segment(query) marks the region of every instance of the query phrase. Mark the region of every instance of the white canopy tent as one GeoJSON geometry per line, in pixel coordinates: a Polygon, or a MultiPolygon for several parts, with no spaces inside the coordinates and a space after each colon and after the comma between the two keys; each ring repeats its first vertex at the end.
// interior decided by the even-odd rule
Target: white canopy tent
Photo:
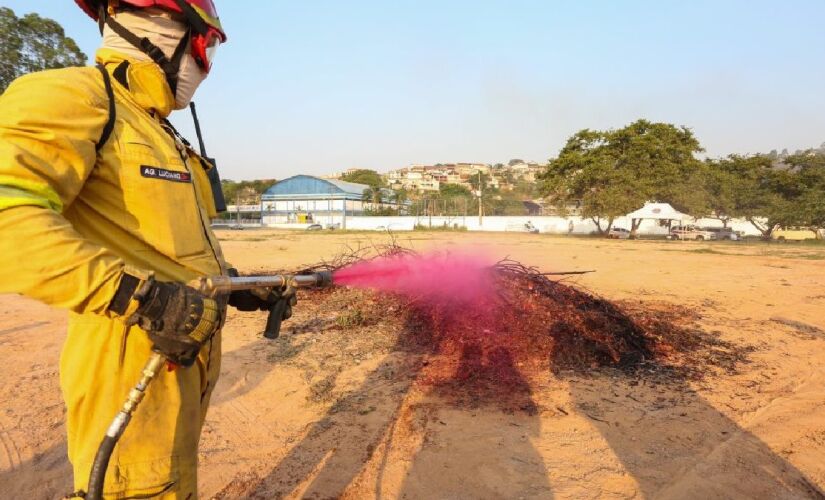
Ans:
{"type": "Polygon", "coordinates": [[[645,219],[668,220],[676,220],[680,221],[688,219],[692,219],[692,217],[686,214],[680,212],[675,209],[668,203],[661,203],[647,202],[643,207],[633,212],[629,213],[626,217],[633,219],[645,219]]]}
{"type": "Polygon", "coordinates": [[[674,220],[679,221],[680,226],[684,220],[693,219],[693,217],[678,211],[667,203],[646,202],[642,208],[630,213],[625,216],[631,219],[631,237],[634,237],[636,229],[641,225],[642,220],[647,219],[659,220],[660,225],[664,225],[663,221],[667,221],[668,232],[674,220]]]}

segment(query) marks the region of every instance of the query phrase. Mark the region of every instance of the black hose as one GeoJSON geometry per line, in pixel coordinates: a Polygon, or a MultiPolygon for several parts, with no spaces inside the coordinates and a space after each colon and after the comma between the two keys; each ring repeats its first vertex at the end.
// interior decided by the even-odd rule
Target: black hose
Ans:
{"type": "Polygon", "coordinates": [[[119,437],[106,435],[100,445],[97,452],[91,469],[86,497],[86,500],[101,500],[103,497],[103,490],[106,473],[111,456],[119,437]]]}

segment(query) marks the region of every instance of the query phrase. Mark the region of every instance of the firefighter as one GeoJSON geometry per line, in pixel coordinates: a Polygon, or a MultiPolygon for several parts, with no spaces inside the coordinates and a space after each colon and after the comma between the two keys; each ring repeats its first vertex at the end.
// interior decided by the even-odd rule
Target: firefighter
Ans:
{"type": "MultiPolygon", "coordinates": [[[[181,368],[161,373],[114,451],[106,474],[105,498],[197,498],[197,446],[210,397],[220,371],[221,331],[227,300],[213,300],[182,284],[198,277],[229,272],[209,223],[216,211],[207,171],[214,167],[190,148],[165,118],[174,110],[186,108],[199,84],[209,75],[216,48],[227,39],[211,0],[75,0],[99,24],[103,42],[96,56],[97,67],[55,69],[26,75],[14,81],[0,98],[0,285],[0,293],[18,293],[70,311],[68,333],[60,359],[60,384],[65,401],[68,448],[77,493],[85,490],[98,444],[154,348],[181,368]]],[[[231,295],[227,302],[242,310],[265,308],[271,303],[247,293],[231,295]]]]}

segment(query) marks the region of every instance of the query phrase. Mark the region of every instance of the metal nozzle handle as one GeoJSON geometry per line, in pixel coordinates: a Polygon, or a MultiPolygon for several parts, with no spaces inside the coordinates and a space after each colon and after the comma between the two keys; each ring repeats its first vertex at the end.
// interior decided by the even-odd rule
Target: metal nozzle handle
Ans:
{"type": "Polygon", "coordinates": [[[290,286],[295,288],[322,287],[330,286],[333,281],[331,271],[322,271],[315,273],[294,275],[246,276],[239,277],[219,276],[202,277],[189,283],[189,285],[205,295],[215,296],[241,290],[266,289],[264,288],[276,289],[290,286]]]}

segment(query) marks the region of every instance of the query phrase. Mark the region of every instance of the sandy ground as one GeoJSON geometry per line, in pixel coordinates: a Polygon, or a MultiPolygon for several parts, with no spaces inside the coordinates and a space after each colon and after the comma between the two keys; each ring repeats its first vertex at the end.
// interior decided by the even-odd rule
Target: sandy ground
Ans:
{"type": "MultiPolygon", "coordinates": [[[[558,377],[548,371],[523,374],[523,383],[508,406],[483,399],[451,399],[427,383],[427,356],[400,346],[388,328],[397,311],[371,311],[378,320],[370,325],[342,329],[339,312],[355,306],[336,295],[298,307],[280,340],[268,341],[259,336],[264,314],[231,313],[225,331],[223,367],[201,442],[200,488],[203,498],[553,498],[824,498],[825,481],[825,248],[811,246],[612,241],[514,234],[416,233],[399,237],[401,243],[419,249],[480,249],[498,258],[507,256],[546,270],[596,270],[575,280],[583,287],[612,300],[679,303],[699,312],[701,328],[727,341],[756,348],[734,374],[712,371],[703,380],[663,382],[604,370],[558,377]]],[[[63,408],[58,387],[57,363],[65,326],[65,314],[19,297],[0,296],[0,398],[0,496],[11,498],[58,498],[70,490],[70,471],[65,456],[63,408]]],[[[226,257],[244,272],[293,267],[333,256],[342,246],[381,242],[384,237],[371,234],[313,234],[266,231],[222,232],[226,257]]]]}

